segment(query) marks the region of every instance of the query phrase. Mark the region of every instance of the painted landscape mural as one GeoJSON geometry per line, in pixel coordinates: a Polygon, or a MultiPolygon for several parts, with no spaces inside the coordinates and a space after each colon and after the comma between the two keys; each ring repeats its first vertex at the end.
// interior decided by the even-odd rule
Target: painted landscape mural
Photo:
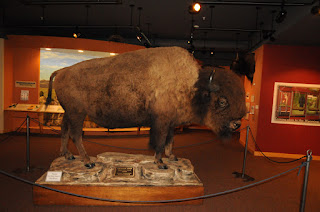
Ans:
{"type": "MultiPolygon", "coordinates": [[[[83,61],[95,58],[109,57],[115,55],[114,53],[104,52],[88,51],[67,49],[49,48],[40,48],[40,85],[39,100],[39,104],[44,104],[46,100],[48,92],[48,88],[50,77],[53,72],[62,68],[70,66],[83,61]]],[[[45,125],[50,126],[60,126],[62,120],[63,114],[61,113],[45,113],[42,121],[45,125]]],[[[53,88],[52,96],[53,102],[52,100],[51,105],[55,105],[60,106],[56,96],[54,89],[53,88]]],[[[84,127],[98,127],[93,123],[86,119],[84,127]]]]}

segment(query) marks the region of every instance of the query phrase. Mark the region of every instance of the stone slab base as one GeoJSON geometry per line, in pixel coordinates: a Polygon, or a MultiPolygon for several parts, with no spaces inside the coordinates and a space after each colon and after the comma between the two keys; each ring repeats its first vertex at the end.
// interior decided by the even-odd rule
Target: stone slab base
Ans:
{"type": "MultiPolygon", "coordinates": [[[[170,161],[164,157],[163,161],[168,165],[168,169],[163,170],[158,168],[153,162],[154,158],[153,156],[106,152],[91,158],[96,164],[95,168],[89,169],[85,168],[79,157],[71,161],[61,157],[54,160],[51,165],[49,171],[57,171],[62,172],[61,180],[57,182],[51,182],[46,180],[46,173],[36,181],[37,184],[60,190],[71,193],[88,196],[106,199],[134,201],[155,201],[164,200],[181,199],[200,196],[204,194],[203,184],[195,174],[194,169],[191,163],[188,159],[181,158],[177,161],[170,161]]],[[[33,200],[35,205],[150,205],[151,203],[123,203],[108,201],[103,201],[73,196],[49,190],[38,186],[33,186],[33,200]]],[[[203,199],[198,200],[168,203],[153,203],[151,205],[168,204],[201,204],[203,199]]]]}

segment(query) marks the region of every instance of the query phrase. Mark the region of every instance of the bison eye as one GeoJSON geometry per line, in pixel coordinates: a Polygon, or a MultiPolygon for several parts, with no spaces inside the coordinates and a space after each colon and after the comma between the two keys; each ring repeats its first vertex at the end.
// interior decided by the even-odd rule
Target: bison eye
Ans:
{"type": "Polygon", "coordinates": [[[228,106],[228,102],[226,98],[224,97],[220,97],[218,100],[218,104],[220,108],[224,108],[228,106]]]}

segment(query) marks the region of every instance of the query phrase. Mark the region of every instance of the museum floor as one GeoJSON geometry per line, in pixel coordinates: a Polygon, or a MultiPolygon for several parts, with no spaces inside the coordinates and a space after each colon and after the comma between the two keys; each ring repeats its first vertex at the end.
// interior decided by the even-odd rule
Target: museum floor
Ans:
{"type": "MultiPolygon", "coordinates": [[[[16,212],[37,211],[41,212],[54,211],[82,212],[115,211],[198,211],[269,211],[289,212],[299,211],[302,184],[304,171],[297,177],[298,169],[271,181],[244,190],[221,196],[205,199],[202,205],[181,205],[177,206],[164,204],[160,206],[55,206],[34,206],[32,200],[32,186],[0,174],[0,211],[12,211],[16,212]]],[[[205,194],[215,193],[250,184],[232,176],[232,172],[237,171],[242,172],[243,147],[238,142],[238,135],[234,135],[231,142],[226,143],[218,140],[200,145],[178,149],[174,151],[177,156],[190,159],[195,168],[195,172],[204,184],[205,194]]],[[[32,135],[30,140],[31,144],[31,162],[32,170],[28,173],[24,172],[26,148],[24,134],[14,135],[3,141],[8,135],[0,135],[0,169],[33,182],[39,178],[48,168],[50,164],[58,155],[60,140],[59,136],[50,135],[46,136],[32,135]]],[[[275,164],[261,157],[255,157],[250,154],[248,156],[246,173],[259,181],[298,166],[302,162],[296,162],[292,164],[275,164]]],[[[148,139],[147,135],[136,136],[123,133],[117,135],[110,135],[106,137],[87,136],[87,140],[115,146],[138,148],[142,149],[147,148],[148,139]]],[[[309,182],[305,212],[313,212],[320,211],[320,161],[311,161],[309,182]]],[[[210,140],[215,137],[211,132],[204,130],[189,130],[175,135],[175,147],[199,143],[210,140]]],[[[121,149],[103,146],[86,142],[84,144],[89,155],[94,156],[103,152],[120,152],[153,155],[153,151],[142,151],[121,149]]],[[[74,145],[70,144],[71,151],[77,153],[74,145]]],[[[275,158],[284,162],[285,159],[275,158]]]]}

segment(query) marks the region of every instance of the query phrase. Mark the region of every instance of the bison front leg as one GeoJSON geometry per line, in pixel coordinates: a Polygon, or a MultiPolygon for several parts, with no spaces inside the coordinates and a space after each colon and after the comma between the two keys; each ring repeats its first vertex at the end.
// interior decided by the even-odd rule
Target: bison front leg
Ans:
{"type": "Polygon", "coordinates": [[[163,163],[162,159],[162,155],[164,152],[166,142],[167,134],[168,136],[169,125],[166,123],[158,120],[154,122],[155,123],[151,126],[150,133],[150,142],[149,144],[151,148],[155,150],[155,163],[158,167],[160,169],[168,169],[167,165],[163,163]]]}
{"type": "Polygon", "coordinates": [[[171,127],[169,130],[166,140],[165,150],[165,154],[168,158],[169,160],[174,161],[178,161],[177,157],[172,153],[172,150],[174,141],[173,137],[174,139],[174,127],[171,127]]]}

